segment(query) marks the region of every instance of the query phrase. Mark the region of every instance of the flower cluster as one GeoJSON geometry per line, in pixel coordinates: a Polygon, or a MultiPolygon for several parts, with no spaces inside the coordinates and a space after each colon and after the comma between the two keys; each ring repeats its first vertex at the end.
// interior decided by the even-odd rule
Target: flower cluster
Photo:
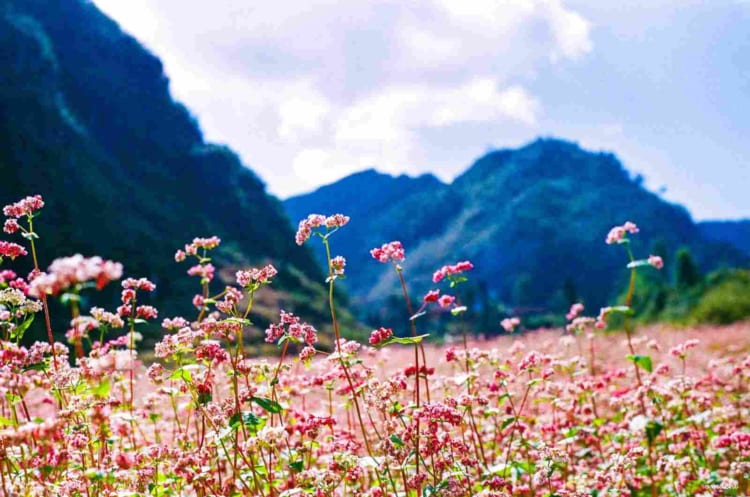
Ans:
{"type": "Polygon", "coordinates": [[[121,301],[122,305],[118,307],[117,312],[121,317],[127,317],[145,319],[153,319],[158,317],[158,310],[152,306],[146,305],[137,305],[137,291],[152,292],[156,289],[156,285],[146,278],[128,278],[122,282],[121,301]]]}
{"type": "Polygon", "coordinates": [[[327,217],[320,214],[310,214],[307,218],[300,221],[298,225],[298,229],[295,238],[296,244],[302,245],[308,240],[315,230],[321,228],[325,228],[329,232],[345,226],[349,222],[350,218],[342,214],[335,214],[327,217]]]}
{"type": "Polygon", "coordinates": [[[584,305],[581,303],[575,303],[571,305],[569,312],[566,315],[566,320],[571,321],[578,317],[584,310],[584,305]]]}
{"type": "Polygon", "coordinates": [[[197,276],[203,281],[209,282],[213,280],[215,273],[215,267],[210,262],[205,264],[198,264],[188,269],[187,274],[190,276],[197,276]]]}
{"type": "Polygon", "coordinates": [[[17,232],[21,228],[16,218],[10,218],[5,220],[3,227],[3,232],[10,234],[17,232]]]}
{"type": "Polygon", "coordinates": [[[92,307],[90,311],[91,316],[99,322],[99,326],[106,326],[110,328],[120,328],[124,327],[124,323],[121,317],[117,314],[106,311],[104,309],[96,307],[92,307]]]}
{"type": "Polygon", "coordinates": [[[393,331],[389,328],[381,327],[372,331],[370,335],[369,340],[370,345],[375,346],[379,345],[385,342],[393,336],[393,331]]]}
{"type": "Polygon", "coordinates": [[[59,258],[53,261],[47,272],[39,275],[30,282],[29,294],[38,297],[45,295],[55,295],[71,287],[93,281],[97,289],[103,289],[109,282],[121,278],[123,271],[123,265],[97,256],[89,258],[77,254],[71,257],[59,258]]]}
{"type": "Polygon", "coordinates": [[[620,226],[616,226],[611,229],[608,234],[606,238],[606,244],[613,244],[620,243],[627,239],[627,234],[629,233],[634,234],[639,232],[639,228],[633,223],[629,221],[620,226]]]}
{"type": "Polygon", "coordinates": [[[649,255],[647,262],[652,266],[657,269],[662,269],[664,265],[662,257],[654,255],[649,255]]]}
{"type": "Polygon", "coordinates": [[[5,257],[12,259],[15,259],[16,257],[23,256],[27,255],[27,251],[22,246],[12,242],[0,241],[0,261],[5,257]]]}
{"type": "Polygon", "coordinates": [[[398,240],[383,244],[380,248],[374,248],[369,252],[373,258],[382,263],[392,262],[399,263],[405,259],[405,252],[401,242],[398,240]]]}
{"type": "Polygon", "coordinates": [[[265,341],[269,343],[275,343],[284,338],[292,341],[296,343],[303,343],[309,346],[313,346],[318,342],[317,331],[312,325],[302,322],[300,318],[291,313],[286,312],[282,310],[280,313],[280,322],[277,324],[272,324],[267,328],[265,341]]]}
{"type": "Polygon", "coordinates": [[[500,323],[501,326],[506,332],[511,333],[520,325],[520,319],[516,317],[507,318],[503,319],[500,323]]]}
{"type": "Polygon", "coordinates": [[[38,312],[42,310],[41,302],[29,298],[20,290],[13,288],[0,289],[0,310],[7,313],[5,319],[17,318],[21,318],[28,314],[38,312]]]}
{"type": "Polygon", "coordinates": [[[260,269],[256,268],[252,268],[248,270],[237,271],[235,275],[237,284],[243,288],[248,288],[255,285],[267,284],[271,283],[271,279],[277,275],[278,271],[274,266],[269,264],[260,269]]]}
{"type": "Polygon", "coordinates": [[[441,282],[444,278],[454,276],[474,268],[473,264],[469,261],[462,261],[452,265],[446,265],[442,267],[433,273],[432,280],[435,283],[441,282]]]}
{"type": "Polygon", "coordinates": [[[203,252],[217,248],[222,241],[216,236],[210,236],[212,237],[202,238],[198,237],[194,238],[192,242],[184,246],[184,250],[177,250],[174,257],[176,262],[181,262],[185,260],[187,256],[193,256],[201,258],[199,251],[203,251],[203,252]]]}
{"type": "Polygon", "coordinates": [[[34,212],[39,210],[44,207],[44,201],[40,195],[35,195],[33,196],[29,196],[15,203],[7,205],[3,208],[3,214],[7,217],[17,219],[26,216],[31,216],[34,212]]]}
{"type": "Polygon", "coordinates": [[[338,276],[343,276],[345,271],[346,261],[343,256],[337,256],[331,259],[331,271],[333,275],[338,276]]]}
{"type": "MultiPolygon", "coordinates": [[[[246,296],[251,304],[254,294],[231,286],[212,296],[204,283],[203,309],[194,321],[178,315],[162,320],[163,335],[148,356],[159,360],[146,368],[135,345],[143,338],[137,327],[158,314],[154,307],[137,302],[156,286],[145,278],[122,281],[121,310],[115,314],[93,306],[85,316],[88,299],[75,308],[66,339],[77,349],[74,363],[64,342],[25,344],[20,335],[43,305],[26,293],[26,282],[10,270],[0,271],[0,479],[4,495],[142,495],[370,497],[467,497],[694,496],[750,496],[750,323],[717,328],[681,329],[624,327],[624,333],[598,333],[593,318],[583,316],[583,304],[574,304],[567,313],[569,334],[545,330],[488,339],[465,335],[463,347],[443,347],[417,334],[413,316],[410,320],[411,336],[395,338],[391,327],[373,329],[368,346],[339,334],[339,322],[333,317],[333,334],[321,333],[295,315],[281,310],[279,321],[266,329],[266,341],[279,344],[280,357],[246,357],[241,340],[244,327],[268,315],[268,308],[237,310],[237,303],[246,296]],[[127,332],[109,340],[104,332],[127,325],[127,332]],[[299,360],[287,360],[289,351],[299,351],[299,360]]],[[[31,274],[29,285],[41,278],[59,278],[69,285],[97,280],[96,264],[65,262],[48,274],[31,274]]],[[[276,272],[269,267],[237,273],[238,284],[245,290],[269,282],[276,272]]],[[[209,271],[205,253],[219,241],[197,238],[192,245],[204,279],[209,271]]],[[[423,304],[454,305],[454,297],[432,290],[422,297],[423,304]]],[[[444,267],[440,277],[457,284],[470,263],[444,267]]],[[[598,320],[605,325],[610,313],[632,314],[629,297],[624,305],[602,308],[598,320]]],[[[510,331],[521,323],[510,316],[501,325],[510,331]]],[[[268,352],[275,348],[257,342],[252,347],[268,352]]],[[[630,270],[650,264],[631,259],[630,270]]],[[[327,301],[335,317],[335,299],[327,301]]]]}

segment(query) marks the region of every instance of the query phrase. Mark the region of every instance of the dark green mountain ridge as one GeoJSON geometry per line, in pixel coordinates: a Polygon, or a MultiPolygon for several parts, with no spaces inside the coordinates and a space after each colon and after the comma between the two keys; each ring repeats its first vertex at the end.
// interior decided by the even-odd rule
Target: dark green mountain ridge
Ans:
{"type": "Polygon", "coordinates": [[[750,255],[750,220],[716,220],[714,221],[700,221],[699,226],[700,230],[707,239],[730,244],[744,253],[750,255]]]}
{"type": "Polygon", "coordinates": [[[368,249],[394,239],[402,240],[408,253],[404,271],[420,293],[432,287],[430,276],[441,265],[463,259],[471,259],[477,267],[470,277],[476,284],[472,292],[516,308],[561,312],[574,297],[582,299],[594,310],[616,296],[625,275],[625,254],[621,248],[606,246],[603,241],[610,227],[630,219],[642,227],[634,242],[635,250],[644,257],[655,252],[668,258],[680,246],[689,246],[703,268],[745,264],[748,258],[733,247],[707,239],[684,207],[669,203],[643,187],[641,178],[632,177],[612,153],[586,151],[573,142],[556,139],[539,139],[523,147],[493,151],[480,158],[450,184],[437,183],[434,177],[395,178],[372,171],[359,173],[305,195],[297,196],[284,201],[289,216],[296,220],[311,212],[327,212],[336,204],[352,213],[352,221],[334,242],[334,251],[348,258],[347,286],[353,298],[365,310],[399,292],[394,274],[370,258],[368,249]]]}
{"type": "MultiPolygon", "coordinates": [[[[281,203],[266,193],[264,184],[230,149],[205,142],[198,124],[186,108],[172,99],[161,62],[98,10],[93,3],[82,0],[3,0],[0,4],[0,140],[0,206],[36,192],[43,195],[47,204],[39,222],[41,263],[45,267],[55,257],[77,253],[101,256],[124,262],[127,275],[152,277],[158,286],[154,301],[166,316],[184,312],[192,316],[190,301],[199,283],[185,274],[188,266],[173,263],[173,252],[195,236],[217,235],[225,241],[217,256],[218,266],[236,267],[273,262],[280,270],[272,301],[258,307],[261,321],[270,320],[279,305],[322,323],[325,315],[324,278],[308,250],[298,248],[281,203]]],[[[116,301],[115,291],[109,290],[113,305],[116,301]]]]}

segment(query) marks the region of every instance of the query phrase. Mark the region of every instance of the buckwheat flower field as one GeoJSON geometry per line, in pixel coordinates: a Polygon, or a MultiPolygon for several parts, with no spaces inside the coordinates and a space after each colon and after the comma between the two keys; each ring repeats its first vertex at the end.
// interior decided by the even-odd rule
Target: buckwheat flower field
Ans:
{"type": "Polygon", "coordinates": [[[6,241],[0,241],[0,496],[362,496],[485,496],[741,496],[750,493],[750,323],[682,330],[660,327],[635,328],[631,309],[636,271],[659,271],[663,264],[658,256],[636,259],[629,244],[639,228],[630,221],[602,235],[602,250],[619,250],[632,275],[624,303],[591,312],[578,303],[569,310],[567,329],[514,334],[520,321],[512,316],[496,324],[506,335],[486,342],[465,331],[452,345],[437,346],[428,335],[430,306],[462,319],[461,286],[471,275],[473,263],[463,260],[437,269],[433,275],[434,289],[415,300],[408,293],[408,248],[393,240],[371,250],[374,263],[396,273],[410,318],[408,336],[396,336],[387,323],[372,331],[368,344],[346,340],[339,326],[334,288],[346,271],[346,261],[335,253],[335,238],[346,235],[347,216],[312,215],[300,222],[296,243],[323,243],[328,257],[328,300],[333,328],[333,350],[321,350],[317,327],[284,310],[266,331],[266,341],[279,345],[277,357],[248,358],[241,331],[251,322],[255,295],[268,289],[277,273],[273,266],[238,270],[235,283],[214,296],[209,285],[218,273],[210,254],[222,241],[215,237],[196,238],[177,250],[175,259],[197,283],[193,315],[164,317],[142,300],[156,285],[112,260],[63,253],[46,268],[39,266],[35,240],[44,235],[43,198],[30,196],[4,208],[6,241]],[[78,295],[121,284],[121,305],[113,309],[80,306],[78,295]],[[55,341],[47,301],[64,296],[71,319],[65,342],[55,341]],[[141,328],[160,319],[163,335],[152,351],[138,349],[141,328]],[[48,341],[28,344],[22,338],[34,319],[45,324],[48,341]],[[14,273],[13,262],[28,257],[36,268],[27,276],[14,273]],[[623,323],[621,331],[608,331],[607,321],[615,314],[623,323]]]}

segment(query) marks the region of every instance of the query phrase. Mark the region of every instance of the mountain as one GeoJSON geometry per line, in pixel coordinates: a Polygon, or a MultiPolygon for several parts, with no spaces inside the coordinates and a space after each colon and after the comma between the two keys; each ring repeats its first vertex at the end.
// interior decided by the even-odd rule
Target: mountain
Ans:
{"type": "Polygon", "coordinates": [[[400,292],[395,274],[372,259],[367,250],[390,240],[401,239],[406,249],[405,274],[420,294],[433,286],[429,276],[441,265],[468,258],[476,265],[464,300],[479,308],[488,301],[502,302],[518,311],[561,312],[573,299],[582,299],[594,310],[618,294],[626,278],[625,253],[620,247],[606,246],[603,241],[610,227],[631,220],[641,226],[641,231],[634,239],[634,250],[644,257],[653,252],[667,257],[681,246],[689,246],[700,265],[706,268],[743,263],[747,261],[736,249],[708,240],[683,207],[668,203],[642,186],[640,178],[632,178],[613,154],[588,152],[574,143],[556,139],[539,139],[521,148],[493,151],[482,157],[448,186],[430,176],[397,178],[367,170],[307,194],[288,199],[284,205],[293,221],[313,212],[327,213],[339,209],[353,218],[350,224],[332,240],[333,251],[347,257],[347,288],[364,314],[400,292]]]}
{"type": "Polygon", "coordinates": [[[698,225],[705,238],[715,241],[729,243],[744,253],[750,255],[750,220],[736,220],[734,221],[701,221],[698,225]]]}
{"type": "MultiPolygon", "coordinates": [[[[295,246],[293,233],[280,202],[266,193],[264,183],[228,148],[206,142],[195,119],[183,105],[172,99],[162,63],[87,0],[1,0],[0,9],[0,145],[0,206],[29,194],[41,193],[47,204],[38,223],[41,264],[45,267],[53,258],[78,253],[101,256],[123,262],[127,275],[152,277],[158,286],[154,301],[166,316],[176,313],[193,313],[190,302],[199,282],[185,274],[187,266],[174,264],[173,253],[196,236],[216,235],[225,240],[216,260],[229,268],[222,273],[230,281],[235,267],[273,262],[280,270],[273,292],[261,292],[260,321],[273,319],[279,305],[322,323],[326,313],[323,274],[309,250],[295,246]]],[[[111,289],[108,297],[114,305],[117,295],[111,289]]]]}

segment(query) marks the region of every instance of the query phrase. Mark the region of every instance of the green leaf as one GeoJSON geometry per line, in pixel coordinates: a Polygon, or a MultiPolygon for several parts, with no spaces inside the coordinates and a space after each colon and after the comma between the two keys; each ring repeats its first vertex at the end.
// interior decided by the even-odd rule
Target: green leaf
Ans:
{"type": "Polygon", "coordinates": [[[29,365],[24,367],[23,370],[25,371],[29,371],[33,370],[38,371],[47,371],[49,366],[49,364],[45,359],[45,361],[38,363],[29,365]]]}
{"type": "Polygon", "coordinates": [[[226,319],[225,318],[224,322],[231,323],[237,323],[246,326],[252,325],[252,322],[248,319],[241,318],[235,317],[231,317],[226,319]]]}
{"type": "Polygon", "coordinates": [[[630,269],[646,266],[650,265],[648,261],[649,260],[642,259],[644,260],[639,260],[633,261],[628,264],[627,263],[627,268],[630,269]]]}
{"type": "Polygon", "coordinates": [[[111,384],[109,380],[105,379],[96,386],[91,389],[91,391],[95,396],[103,399],[108,398],[111,388],[111,384]]]}
{"type": "Polygon", "coordinates": [[[10,335],[11,341],[20,341],[28,328],[29,328],[33,321],[35,316],[34,314],[30,314],[23,322],[12,329],[10,335]]]}
{"type": "Polygon", "coordinates": [[[229,419],[229,425],[234,431],[238,430],[241,424],[248,428],[254,434],[264,423],[265,419],[259,418],[249,411],[245,411],[241,413],[236,413],[229,419]]]}
{"type": "Polygon", "coordinates": [[[394,434],[392,434],[389,438],[394,445],[398,447],[402,447],[405,445],[403,441],[398,435],[394,434]]]}
{"type": "Polygon", "coordinates": [[[651,357],[646,355],[628,355],[627,357],[630,361],[634,362],[637,366],[651,373],[653,370],[653,365],[651,357]]]}
{"type": "Polygon", "coordinates": [[[511,424],[516,421],[516,417],[512,416],[507,418],[506,418],[501,425],[501,429],[505,429],[506,428],[511,424]]]}
{"type": "Polygon", "coordinates": [[[654,441],[663,430],[663,425],[655,420],[650,420],[647,424],[645,429],[647,438],[650,446],[654,441]]]}
{"type": "Polygon", "coordinates": [[[301,460],[297,461],[291,462],[289,464],[290,468],[297,472],[301,472],[304,468],[304,462],[301,460]]]}
{"type": "Polygon", "coordinates": [[[422,342],[424,338],[428,337],[430,334],[426,334],[413,337],[393,337],[388,340],[379,346],[382,347],[395,343],[407,345],[416,344],[422,342]]]}
{"type": "Polygon", "coordinates": [[[212,400],[212,396],[211,392],[199,392],[197,397],[197,401],[200,405],[204,405],[208,403],[212,400]]]}
{"type": "Polygon", "coordinates": [[[10,419],[0,416],[0,426],[15,426],[15,423],[10,419]]]}
{"type": "Polygon", "coordinates": [[[184,367],[181,367],[176,370],[170,375],[169,379],[181,379],[187,383],[191,383],[193,380],[192,375],[189,370],[184,367]]]}
{"type": "Polygon", "coordinates": [[[270,413],[279,413],[283,410],[282,406],[278,403],[268,398],[252,397],[251,401],[259,405],[261,408],[270,413]]]}
{"type": "Polygon", "coordinates": [[[74,293],[69,292],[65,292],[60,298],[60,300],[63,305],[67,305],[70,303],[75,302],[79,302],[81,298],[80,296],[74,293]]]}
{"type": "Polygon", "coordinates": [[[460,306],[454,308],[450,311],[453,316],[456,316],[466,311],[467,310],[466,306],[460,306]]]}
{"type": "Polygon", "coordinates": [[[632,315],[634,312],[630,307],[622,305],[623,306],[614,306],[610,308],[610,312],[615,312],[632,315]]]}
{"type": "Polygon", "coordinates": [[[409,318],[411,322],[417,319],[419,319],[418,318],[427,314],[426,311],[422,311],[415,314],[409,318]]]}

